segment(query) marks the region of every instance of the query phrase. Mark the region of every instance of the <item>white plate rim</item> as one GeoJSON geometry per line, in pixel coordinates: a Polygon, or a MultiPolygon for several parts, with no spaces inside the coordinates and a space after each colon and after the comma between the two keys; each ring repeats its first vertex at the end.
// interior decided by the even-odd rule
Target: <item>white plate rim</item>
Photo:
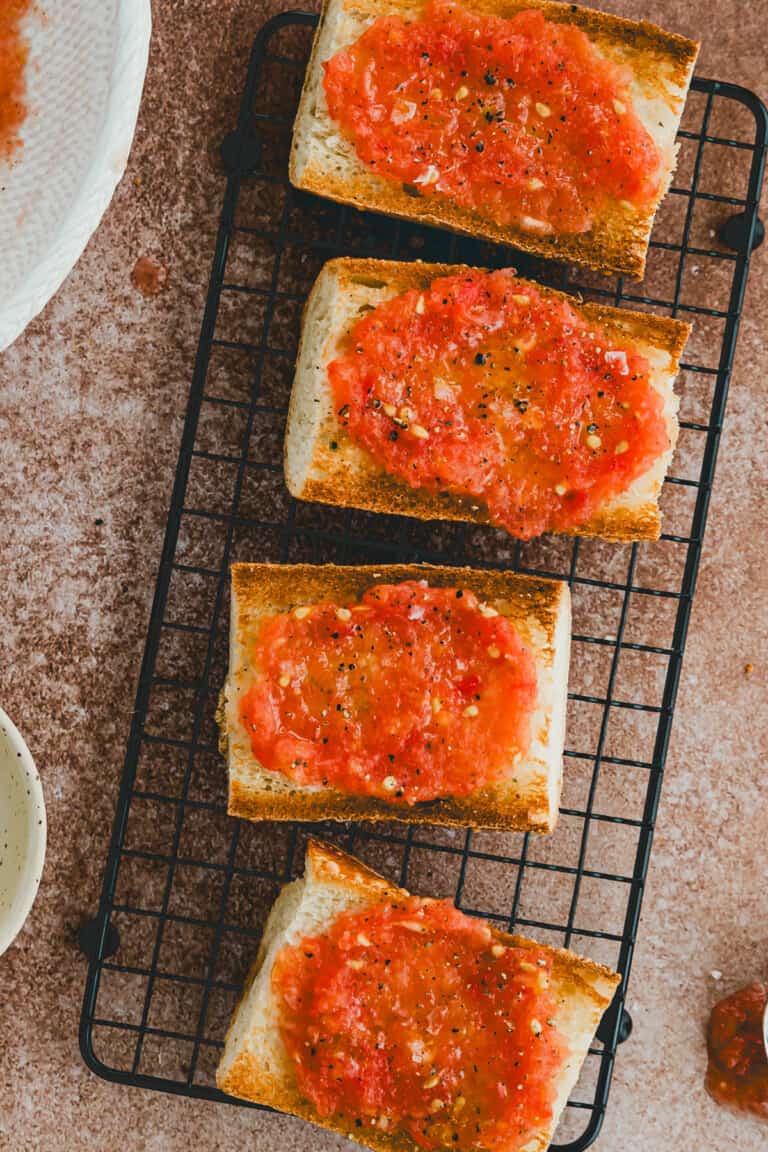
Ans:
{"type": "Polygon", "coordinates": [[[150,0],[118,0],[117,22],[111,84],[101,131],[94,144],[91,165],[85,172],[74,200],[53,236],[45,253],[6,302],[0,306],[0,352],[8,347],[52,298],[78,261],[101,220],[124,173],[135,130],[147,67],[152,26],[150,0]]]}
{"type": "Polygon", "coordinates": [[[33,804],[39,813],[40,824],[34,825],[35,832],[30,844],[26,868],[28,879],[14,915],[0,921],[0,957],[9,948],[21,930],[36,899],[45,860],[47,840],[47,819],[42,784],[33,758],[21,734],[4,710],[0,707],[0,728],[4,729],[12,749],[18,753],[29,782],[33,804]]]}

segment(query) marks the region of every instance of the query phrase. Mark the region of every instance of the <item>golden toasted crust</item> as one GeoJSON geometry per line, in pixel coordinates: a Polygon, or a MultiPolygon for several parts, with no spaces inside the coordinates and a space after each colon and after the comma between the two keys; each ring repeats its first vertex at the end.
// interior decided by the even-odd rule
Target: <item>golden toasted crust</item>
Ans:
{"type": "MultiPolygon", "coordinates": [[[[321,1127],[347,1136],[380,1152],[418,1152],[418,1145],[403,1132],[389,1133],[367,1127],[361,1128],[335,1118],[319,1116],[313,1105],[300,1094],[294,1081],[266,1072],[246,1048],[233,1061],[226,1074],[217,1073],[217,1087],[229,1094],[294,1114],[321,1127]]],[[[488,923],[493,938],[500,943],[521,948],[544,949],[552,958],[552,983],[556,985],[558,1004],[563,1005],[576,997],[591,1004],[596,1015],[603,1013],[621,979],[611,969],[563,949],[556,949],[521,936],[503,932],[488,923]]],[[[338,848],[310,839],[307,848],[307,864],[315,879],[348,889],[354,896],[372,904],[403,899],[410,895],[338,848]]],[[[258,975],[265,958],[262,950],[248,977],[243,999],[258,975]]],[[[549,1136],[543,1133],[536,1145],[529,1146],[532,1152],[543,1152],[549,1146],[549,1136]]]]}
{"type": "Polygon", "coordinates": [[[241,620],[263,615],[267,604],[273,605],[272,611],[286,611],[297,605],[357,597],[375,583],[397,583],[409,580],[426,579],[432,587],[458,587],[469,590],[488,603],[500,602],[502,614],[519,626],[532,618],[551,636],[561,599],[568,587],[561,581],[518,574],[514,572],[423,564],[340,565],[249,563],[238,562],[231,566],[232,590],[237,599],[241,620]]]}
{"type": "MultiPolygon", "coordinates": [[[[335,415],[324,426],[316,444],[311,475],[305,478],[301,492],[293,492],[304,500],[345,507],[349,506],[424,520],[445,520],[486,524],[491,522],[487,507],[481,500],[453,493],[411,488],[397,477],[389,475],[365,452],[365,462],[345,470],[340,483],[339,462],[351,437],[335,415]]],[[[357,258],[337,258],[326,263],[306,304],[305,319],[312,307],[315,293],[324,291],[325,277],[335,277],[342,295],[362,286],[391,288],[392,297],[413,289],[425,290],[439,277],[471,273],[478,270],[467,266],[357,258]]],[[[546,298],[563,300],[592,323],[600,324],[606,331],[632,339],[667,353],[671,359],[670,378],[675,376],[692,326],[679,320],[579,300],[566,293],[535,283],[535,288],[546,298]]],[[[654,540],[660,537],[661,523],[657,497],[640,504],[626,505],[614,502],[568,534],[619,541],[654,540]]],[[[672,446],[677,442],[678,426],[673,414],[668,419],[668,432],[672,446]]],[[[314,335],[303,326],[302,340],[312,340],[314,335]]],[[[289,440],[285,437],[286,473],[289,440]]],[[[298,378],[294,388],[302,386],[298,378]]]]}
{"type": "MultiPolygon", "coordinates": [[[[506,572],[425,565],[358,566],[253,564],[237,563],[231,569],[233,603],[237,606],[237,641],[241,644],[256,631],[263,617],[320,601],[350,603],[375,583],[425,579],[434,587],[458,587],[469,590],[513,622],[520,635],[535,634],[543,640],[542,659],[556,661],[555,635],[562,612],[568,610],[569,591],[565,583],[506,572]]],[[[451,797],[409,805],[370,796],[351,795],[332,788],[304,788],[276,791],[242,778],[234,768],[226,701],[239,672],[233,665],[215,716],[220,728],[219,748],[230,765],[228,813],[253,820],[347,820],[352,819],[395,820],[436,825],[528,830],[552,832],[559,817],[549,773],[537,762],[537,777],[514,787],[515,774],[498,784],[462,797],[451,797]]],[[[552,738],[554,718],[547,708],[547,730],[552,738]]],[[[565,691],[565,682],[553,689],[553,696],[565,691]]],[[[558,655],[567,663],[567,653],[558,655]]]]}
{"type": "MultiPolygon", "coordinates": [[[[372,473],[350,479],[342,492],[335,484],[325,480],[308,479],[301,494],[301,500],[343,507],[352,507],[393,515],[400,515],[426,521],[439,520],[488,524],[493,523],[486,507],[476,499],[470,504],[469,499],[450,493],[437,495],[421,489],[409,489],[384,473],[372,473]]],[[[661,532],[661,517],[657,503],[650,503],[630,509],[618,508],[594,517],[586,524],[563,535],[600,538],[613,542],[654,541],[659,539],[661,532]]]]}
{"type": "Polygon", "coordinates": [[[307,842],[306,857],[311,867],[314,878],[320,881],[343,886],[353,893],[364,892],[367,898],[390,899],[395,900],[408,896],[407,890],[393,884],[369,867],[334,845],[310,837],[307,842]]]}
{"type": "MultiPolygon", "coordinates": [[[[588,233],[540,235],[526,231],[514,224],[499,225],[481,213],[435,197],[425,198],[411,196],[398,184],[373,176],[360,163],[356,175],[340,174],[308,162],[300,173],[295,140],[289,167],[290,180],[298,187],[361,208],[366,208],[509,244],[531,254],[580,263],[596,270],[641,279],[644,273],[648,243],[655,213],[670,184],[675,165],[673,161],[656,201],[646,210],[629,210],[615,202],[606,208],[588,233]]],[[[509,18],[522,10],[540,9],[549,21],[572,24],[582,29],[604,56],[631,67],[637,91],[646,99],[664,100],[675,112],[678,123],[700,45],[645,21],[637,22],[579,6],[540,0],[469,0],[464,6],[475,11],[509,18]]],[[[395,13],[415,17],[421,14],[424,4],[410,0],[343,0],[342,8],[364,17],[395,13]]],[[[321,65],[319,45],[332,0],[324,0],[320,23],[313,46],[296,123],[311,113],[311,95],[316,83],[316,71],[321,65]]]]}
{"type": "Polygon", "coordinates": [[[549,811],[547,790],[544,784],[527,788],[524,799],[511,795],[500,805],[497,792],[491,789],[475,792],[469,797],[439,799],[398,808],[377,797],[367,796],[353,796],[330,789],[319,791],[280,795],[254,790],[236,779],[231,779],[227,807],[230,815],[256,821],[265,820],[273,821],[296,820],[315,822],[326,820],[346,821],[355,820],[395,821],[433,825],[504,830],[529,830],[543,833],[554,832],[558,813],[549,811]]]}

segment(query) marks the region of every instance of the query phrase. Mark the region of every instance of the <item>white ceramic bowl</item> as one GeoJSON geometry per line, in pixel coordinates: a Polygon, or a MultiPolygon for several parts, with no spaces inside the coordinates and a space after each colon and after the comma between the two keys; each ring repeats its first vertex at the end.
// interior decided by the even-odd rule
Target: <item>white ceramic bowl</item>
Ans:
{"type": "Polygon", "coordinates": [[[32,757],[17,729],[0,708],[0,955],[8,948],[22,927],[36,896],[44,864],[47,827],[42,785],[32,757]]]}
{"type": "Polygon", "coordinates": [[[54,294],[73,267],[98,224],[125,169],[133,137],[147,65],[151,27],[150,0],[40,0],[25,25],[30,51],[26,70],[28,114],[22,132],[23,148],[11,165],[0,163],[0,351],[13,341],[54,294]]]}

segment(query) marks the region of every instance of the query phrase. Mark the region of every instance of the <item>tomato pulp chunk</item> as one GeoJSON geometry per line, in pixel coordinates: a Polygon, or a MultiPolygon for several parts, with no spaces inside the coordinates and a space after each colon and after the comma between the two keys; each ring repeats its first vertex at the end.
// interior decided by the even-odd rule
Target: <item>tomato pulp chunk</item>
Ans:
{"type": "Polygon", "coordinates": [[[547,20],[541,10],[522,11],[510,18],[478,13],[446,0],[429,0],[421,17],[412,21],[398,15],[380,16],[359,38],[325,63],[324,84],[329,113],[369,171],[416,194],[450,200],[504,225],[513,223],[530,232],[575,234],[587,231],[606,204],[620,204],[622,212],[652,205],[661,187],[664,157],[633,108],[631,71],[606,59],[577,26],[547,20]]]}
{"type": "Polygon", "coordinates": [[[528,749],[537,682],[534,658],[510,621],[465,589],[429,587],[425,580],[374,585],[352,604],[320,603],[271,617],[262,624],[248,657],[255,679],[240,701],[240,715],[256,758],[268,769],[281,772],[299,782],[411,803],[443,796],[463,796],[497,780],[528,749]]]}
{"type": "Polygon", "coordinates": [[[628,489],[670,446],[662,396],[652,383],[650,364],[625,335],[589,322],[562,297],[549,295],[507,271],[474,271],[437,278],[426,291],[410,290],[383,303],[354,324],[343,351],[327,368],[341,425],[385,470],[414,488],[458,493],[486,505],[491,521],[524,540],[548,531],[575,531],[609,500],[628,489]]]}
{"type": "Polygon", "coordinates": [[[411,896],[398,904],[388,903],[340,915],[326,935],[308,938],[280,952],[273,970],[273,986],[281,1011],[281,1034],[293,1063],[299,1090],[321,1116],[342,1119],[358,1128],[406,1132],[421,1148],[483,1149],[487,1152],[515,1152],[550,1123],[556,1094],[555,1079],[568,1057],[568,1047],[556,1023],[557,1000],[551,989],[552,957],[542,947],[503,945],[483,922],[460,913],[449,901],[428,901],[411,896]]]}
{"type": "Polygon", "coordinates": [[[720,1001],[711,1012],[707,1035],[709,1061],[706,1076],[706,1087],[711,1096],[720,1104],[733,1110],[748,1112],[768,1122],[768,1059],[764,1049],[762,1020],[768,997],[768,985],[757,981],[720,1001]]]}

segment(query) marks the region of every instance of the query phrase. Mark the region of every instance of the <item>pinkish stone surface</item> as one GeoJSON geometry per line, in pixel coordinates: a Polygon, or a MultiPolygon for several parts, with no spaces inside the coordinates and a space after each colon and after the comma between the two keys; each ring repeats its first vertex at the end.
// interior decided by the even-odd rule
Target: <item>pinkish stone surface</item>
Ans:
{"type": "MultiPolygon", "coordinates": [[[[0,1149],[21,1152],[174,1152],[255,1147],[266,1152],[343,1148],[345,1143],[295,1120],[114,1086],[94,1077],[80,1061],[76,1036],[86,966],[76,947],[77,926],[96,907],[164,526],[222,193],[216,146],[234,121],[250,43],[265,17],[276,9],[246,0],[190,0],[185,4],[155,4],[155,34],[142,113],[128,171],[103,224],[72,275],[43,314],[0,360],[0,492],[3,581],[0,640],[0,702],[25,734],[44,779],[49,817],[49,856],[38,902],[19,940],[0,961],[0,1149]],[[163,294],[147,300],[131,286],[131,270],[144,255],[169,269],[163,294]]],[[[628,999],[636,1028],[620,1052],[605,1127],[595,1147],[603,1152],[753,1152],[766,1148],[766,1130],[720,1111],[703,1093],[704,1024],[710,1006],[722,993],[768,973],[765,895],[768,878],[764,767],[768,753],[765,537],[766,452],[765,254],[755,260],[735,371],[666,776],[655,847],[628,999]]],[[[768,17],[763,5],[693,0],[616,0],[613,9],[706,39],[698,73],[744,84],[768,97],[763,63],[768,17]]],[[[539,846],[540,858],[564,859],[574,845],[566,820],[554,839],[539,846]]],[[[414,873],[425,891],[449,887],[452,878],[426,865],[414,873]]],[[[500,881],[489,872],[475,881],[478,900],[491,900],[500,881]]],[[[134,1006],[127,982],[114,1001],[128,1014],[134,1006]]],[[[173,1073],[174,1054],[157,1053],[155,1069],[173,1073]]],[[[596,919],[612,911],[596,897],[596,919]]],[[[171,1003],[167,1020],[185,1009],[171,1003]]]]}

